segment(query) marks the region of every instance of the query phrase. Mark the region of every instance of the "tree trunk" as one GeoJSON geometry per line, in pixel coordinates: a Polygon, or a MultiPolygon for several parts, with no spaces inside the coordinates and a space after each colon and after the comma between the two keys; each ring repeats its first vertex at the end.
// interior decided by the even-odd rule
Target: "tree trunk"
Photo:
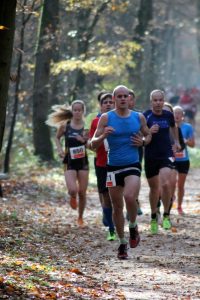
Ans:
{"type": "Polygon", "coordinates": [[[6,115],[6,110],[8,98],[8,93],[10,73],[10,68],[12,55],[14,35],[15,22],[16,0],[1,0],[0,7],[0,26],[4,26],[5,28],[1,27],[0,32],[0,152],[2,147],[6,115]]]}
{"type": "Polygon", "coordinates": [[[144,61],[145,57],[144,46],[146,42],[145,39],[145,32],[150,30],[149,28],[149,24],[152,19],[153,9],[153,0],[141,0],[140,3],[140,7],[138,13],[138,24],[135,29],[135,32],[133,40],[138,43],[141,47],[141,50],[139,51],[135,54],[133,59],[135,60],[136,64],[136,68],[133,70],[129,70],[130,74],[130,79],[134,78],[134,87],[135,85],[137,91],[139,91],[141,95],[141,99],[143,99],[143,101],[146,101],[147,92],[144,86],[143,80],[144,80],[145,75],[146,71],[144,69],[144,61]]]}
{"type": "Polygon", "coordinates": [[[197,28],[197,41],[198,51],[199,65],[200,63],[200,1],[198,0],[196,0],[197,16],[197,24],[196,22],[197,26],[196,24],[197,28]]]}
{"type": "Polygon", "coordinates": [[[55,0],[47,1],[49,0],[44,0],[41,17],[41,21],[37,51],[36,55],[36,59],[34,79],[33,104],[33,139],[35,151],[35,155],[39,156],[41,160],[46,161],[53,160],[53,149],[52,144],[50,138],[50,132],[49,127],[45,123],[51,102],[49,99],[49,93],[48,91],[50,87],[49,81],[50,73],[50,63],[53,56],[53,51],[52,42],[54,38],[58,20],[58,15],[59,1],[55,0]]]}

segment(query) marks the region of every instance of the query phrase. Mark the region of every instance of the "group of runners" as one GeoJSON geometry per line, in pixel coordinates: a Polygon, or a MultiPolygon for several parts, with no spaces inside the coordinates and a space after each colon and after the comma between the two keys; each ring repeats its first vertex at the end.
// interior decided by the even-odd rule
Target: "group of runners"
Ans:
{"type": "Polygon", "coordinates": [[[107,240],[112,241],[119,237],[119,246],[117,255],[120,260],[128,257],[128,243],[124,230],[125,222],[126,217],[129,225],[129,247],[136,248],[140,241],[140,236],[137,221],[137,215],[142,213],[138,199],[140,188],[141,163],[144,158],[144,168],[149,187],[149,198],[151,213],[150,230],[152,234],[157,234],[159,229],[158,221],[160,200],[163,204],[163,211],[162,226],[166,231],[171,228],[170,212],[175,195],[176,179],[177,177],[178,213],[183,214],[182,204],[184,195],[184,186],[189,167],[189,159],[187,147],[195,147],[194,130],[190,124],[184,122],[184,111],[180,106],[172,107],[169,103],[165,103],[165,96],[162,90],[153,90],[150,95],[150,109],[142,113],[135,111],[135,93],[125,86],[119,85],[114,89],[113,93],[101,92],[98,96],[100,111],[91,123],[90,131],[84,130],[84,121],[85,103],[80,100],[72,101],[71,108],[59,105],[53,107],[54,112],[49,117],[47,124],[57,126],[56,141],[59,156],[63,159],[65,167],[65,177],[68,193],[70,197],[70,204],[73,209],[78,209],[78,217],[77,222],[79,226],[84,226],[83,214],[86,204],[86,194],[89,170],[87,152],[86,147],[96,152],[94,164],[97,178],[97,184],[102,210],[102,223],[109,228],[107,240]],[[63,150],[61,138],[65,137],[65,150],[63,150]],[[126,216],[124,212],[124,202],[126,209],[126,216]]]}

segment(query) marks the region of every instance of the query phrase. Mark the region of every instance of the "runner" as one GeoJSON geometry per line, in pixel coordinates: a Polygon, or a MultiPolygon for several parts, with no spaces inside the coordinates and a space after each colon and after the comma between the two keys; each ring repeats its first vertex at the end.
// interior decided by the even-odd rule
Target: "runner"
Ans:
{"type": "Polygon", "coordinates": [[[150,229],[152,234],[158,234],[157,205],[160,193],[164,207],[164,210],[162,226],[166,230],[171,228],[171,223],[169,215],[169,211],[171,199],[171,185],[170,183],[171,169],[173,169],[173,154],[170,136],[170,127],[175,146],[175,151],[180,148],[178,137],[178,131],[175,125],[174,117],[172,113],[163,109],[164,103],[164,92],[160,90],[153,90],[150,95],[150,98],[152,109],[145,112],[144,115],[147,121],[148,128],[151,128],[152,140],[145,148],[145,171],[150,190],[149,197],[151,209],[151,218],[150,229]]]}
{"type": "Polygon", "coordinates": [[[190,163],[189,156],[187,148],[187,146],[192,147],[196,146],[195,145],[194,130],[191,124],[184,122],[184,113],[183,108],[179,106],[175,106],[174,109],[174,115],[176,124],[180,127],[184,140],[185,144],[185,148],[181,152],[177,152],[175,157],[175,163],[176,169],[178,173],[177,186],[178,205],[177,210],[180,215],[184,214],[182,207],[183,199],[185,191],[184,187],[187,175],[189,171],[190,163]]]}
{"type": "Polygon", "coordinates": [[[138,147],[151,141],[151,135],[149,129],[147,128],[145,119],[142,114],[129,110],[129,89],[122,85],[115,87],[113,94],[113,98],[115,102],[115,109],[102,115],[99,122],[95,135],[92,140],[93,147],[98,147],[106,137],[109,145],[108,158],[108,163],[107,184],[111,198],[113,207],[113,218],[120,241],[120,245],[118,249],[118,259],[124,259],[128,257],[127,250],[127,241],[124,234],[124,225],[125,221],[123,211],[123,197],[124,197],[129,218],[129,228],[130,236],[129,241],[131,249],[137,247],[140,240],[136,218],[137,216],[137,205],[136,201],[140,186],[141,165],[140,165],[139,160],[138,147]],[[140,136],[139,131],[145,136],[145,140],[140,136]]]}
{"type": "Polygon", "coordinates": [[[99,100],[101,113],[100,113],[93,119],[89,133],[88,147],[93,150],[96,150],[96,156],[94,166],[95,164],[95,170],[97,178],[97,186],[102,207],[103,213],[103,224],[107,227],[109,227],[109,231],[107,237],[107,241],[112,241],[116,239],[115,228],[112,219],[112,206],[109,194],[106,185],[107,169],[106,164],[107,166],[107,144],[105,139],[103,143],[96,149],[92,149],[91,140],[96,130],[101,114],[109,111],[114,108],[114,102],[112,99],[112,94],[108,93],[102,93],[99,100]]]}
{"type": "Polygon", "coordinates": [[[84,130],[84,124],[83,117],[85,110],[85,105],[83,101],[79,100],[74,100],[71,105],[71,110],[65,106],[57,105],[52,107],[54,111],[49,117],[47,124],[53,126],[57,126],[58,128],[56,135],[56,144],[59,156],[63,159],[63,162],[65,166],[65,170],[64,171],[66,184],[70,198],[70,205],[72,209],[77,209],[78,205],[78,218],[77,223],[80,227],[84,226],[83,217],[84,210],[86,205],[86,192],[88,184],[88,176],[89,170],[88,159],[86,149],[87,138],[87,134],[84,130]],[[61,138],[65,137],[65,150],[64,152],[61,142],[61,138]],[[77,206],[77,195],[79,199],[77,206]]]}

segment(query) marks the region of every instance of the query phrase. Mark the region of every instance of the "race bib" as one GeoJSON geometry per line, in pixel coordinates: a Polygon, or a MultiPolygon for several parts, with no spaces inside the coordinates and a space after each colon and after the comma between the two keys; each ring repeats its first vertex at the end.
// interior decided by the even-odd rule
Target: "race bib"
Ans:
{"type": "Polygon", "coordinates": [[[183,151],[177,152],[175,153],[175,157],[178,158],[185,158],[186,156],[186,152],[184,149],[183,151]]]}
{"type": "Polygon", "coordinates": [[[106,187],[115,187],[116,186],[116,182],[115,175],[113,172],[107,172],[106,187]]]}
{"type": "Polygon", "coordinates": [[[71,159],[75,159],[84,158],[85,156],[85,147],[83,144],[82,146],[69,148],[70,152],[70,155],[71,159]]]}

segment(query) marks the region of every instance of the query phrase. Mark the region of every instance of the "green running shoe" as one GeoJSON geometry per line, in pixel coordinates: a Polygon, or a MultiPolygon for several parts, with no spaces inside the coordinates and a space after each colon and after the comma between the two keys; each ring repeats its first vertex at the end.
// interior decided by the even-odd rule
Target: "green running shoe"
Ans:
{"type": "Polygon", "coordinates": [[[156,219],[152,219],[150,225],[150,230],[152,234],[157,234],[158,232],[158,223],[156,219]]]}
{"type": "Polygon", "coordinates": [[[107,241],[115,241],[117,238],[116,233],[113,231],[109,231],[107,235],[107,241]]]}
{"type": "Polygon", "coordinates": [[[162,224],[164,229],[167,230],[171,229],[172,226],[169,216],[165,216],[164,218],[163,216],[163,220],[162,224]]]}

